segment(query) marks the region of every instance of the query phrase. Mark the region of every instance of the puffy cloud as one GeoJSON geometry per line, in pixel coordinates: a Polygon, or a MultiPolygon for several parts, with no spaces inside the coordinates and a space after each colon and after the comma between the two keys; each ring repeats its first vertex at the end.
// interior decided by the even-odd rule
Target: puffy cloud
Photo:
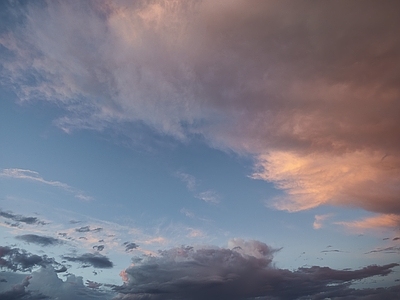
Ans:
{"type": "Polygon", "coordinates": [[[21,101],[40,99],[57,103],[67,114],[55,122],[68,133],[77,128],[103,129],[109,127],[116,129],[123,123],[145,124],[159,133],[185,139],[194,134],[202,134],[211,146],[254,155],[258,168],[253,177],[273,182],[287,194],[272,204],[275,208],[291,211],[308,209],[327,203],[335,205],[359,207],[374,212],[399,214],[400,158],[399,88],[400,40],[398,33],[400,22],[397,13],[400,4],[394,1],[333,2],[302,2],[266,1],[253,6],[244,0],[215,2],[211,0],[181,2],[167,1],[146,1],[124,2],[103,1],[30,3],[24,7],[8,5],[10,25],[1,34],[2,58],[2,83],[14,87],[21,101]]]}
{"type": "Polygon", "coordinates": [[[79,262],[81,263],[90,265],[96,268],[112,268],[114,264],[110,261],[108,257],[102,255],[97,253],[95,254],[90,253],[86,253],[79,256],[74,257],[70,256],[63,256],[64,259],[73,262],[79,262]]]}
{"type": "Polygon", "coordinates": [[[26,290],[26,287],[28,287],[30,283],[29,280],[33,277],[29,276],[28,276],[19,284],[14,285],[11,290],[6,291],[0,293],[0,298],[6,300],[28,299],[32,300],[46,299],[49,298],[41,294],[31,292],[26,290]]]}
{"type": "Polygon", "coordinates": [[[55,245],[62,243],[60,240],[52,237],[35,235],[36,234],[28,234],[24,235],[20,235],[15,237],[16,239],[24,241],[28,243],[32,243],[44,246],[55,245]]]}
{"type": "MultiPolygon", "coordinates": [[[[101,289],[96,288],[96,283],[92,282],[88,282],[88,286],[84,285],[82,277],[69,274],[65,281],[61,280],[57,275],[53,268],[47,267],[34,272],[19,283],[12,286],[7,290],[3,291],[0,291],[0,298],[6,300],[14,300],[21,299],[25,300],[48,299],[68,300],[72,299],[81,300],[91,299],[106,300],[111,300],[115,293],[101,289]]],[[[15,274],[3,273],[10,278],[14,277],[15,274]]],[[[97,284],[98,288],[101,285],[97,284]]]]}
{"type": "Polygon", "coordinates": [[[138,248],[140,246],[135,243],[131,242],[126,242],[122,244],[125,246],[125,251],[128,252],[129,252],[133,250],[138,248]]]}
{"type": "MultiPolygon", "coordinates": [[[[116,299],[262,299],[299,299],[303,297],[309,297],[313,299],[322,299],[329,295],[350,295],[356,292],[349,287],[350,282],[378,275],[383,276],[388,275],[397,264],[390,264],[383,266],[371,266],[356,270],[336,270],[326,267],[315,266],[308,268],[301,268],[295,271],[276,268],[272,261],[276,250],[259,241],[245,241],[240,239],[230,240],[230,248],[204,248],[184,247],[161,251],[158,257],[148,256],[140,260],[136,260],[135,264],[126,269],[123,273],[127,280],[124,285],[115,288],[120,294],[116,299]]],[[[382,293],[387,291],[383,289],[382,293]]]]}
{"type": "Polygon", "coordinates": [[[13,248],[6,246],[0,246],[0,267],[9,269],[13,271],[23,271],[21,272],[31,271],[35,267],[44,267],[53,265],[58,267],[63,265],[58,263],[53,259],[48,258],[46,255],[41,256],[27,252],[26,250],[17,248],[13,248]]]}

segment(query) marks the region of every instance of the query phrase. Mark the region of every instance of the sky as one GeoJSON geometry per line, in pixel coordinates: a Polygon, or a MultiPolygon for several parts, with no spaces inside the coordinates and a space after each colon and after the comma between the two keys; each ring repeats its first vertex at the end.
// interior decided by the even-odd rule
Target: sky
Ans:
{"type": "Polygon", "coordinates": [[[396,1],[274,1],[236,0],[38,1],[4,0],[0,7],[0,299],[98,299],[103,300],[214,299],[247,300],[332,299],[400,299],[400,76],[400,3],[396,1]]]}

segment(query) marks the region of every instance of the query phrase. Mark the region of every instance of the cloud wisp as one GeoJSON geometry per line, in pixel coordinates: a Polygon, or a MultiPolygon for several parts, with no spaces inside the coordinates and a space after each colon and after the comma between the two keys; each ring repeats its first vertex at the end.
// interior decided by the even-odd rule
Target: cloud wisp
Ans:
{"type": "Polygon", "coordinates": [[[68,185],[68,184],[57,181],[52,181],[46,180],[40,176],[38,172],[30,170],[14,168],[10,168],[8,169],[3,169],[1,173],[0,172],[0,177],[4,177],[18,179],[22,179],[37,182],[62,189],[73,194],[78,199],[86,201],[93,200],[93,198],[84,194],[83,192],[76,189],[68,185]]]}

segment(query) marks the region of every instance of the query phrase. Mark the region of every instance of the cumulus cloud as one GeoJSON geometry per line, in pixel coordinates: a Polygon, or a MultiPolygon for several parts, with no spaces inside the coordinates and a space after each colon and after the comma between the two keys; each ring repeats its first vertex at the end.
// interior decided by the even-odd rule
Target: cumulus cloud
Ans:
{"type": "Polygon", "coordinates": [[[239,239],[230,240],[229,248],[205,248],[183,247],[162,251],[158,257],[149,256],[137,261],[123,272],[128,282],[116,289],[120,294],[116,299],[261,299],[299,299],[303,297],[309,297],[313,299],[323,299],[329,295],[350,295],[357,292],[348,287],[352,282],[373,276],[387,276],[397,264],[390,264],[382,266],[370,266],[356,270],[336,270],[326,267],[313,266],[292,271],[276,268],[273,263],[273,256],[276,250],[259,241],[246,241],[239,239]]]}
{"type": "Polygon", "coordinates": [[[98,253],[94,254],[90,253],[86,253],[79,256],[63,256],[63,259],[73,262],[78,262],[80,263],[89,265],[95,268],[105,268],[105,269],[114,267],[113,266],[113,264],[108,257],[102,255],[98,253]]]}
{"type": "MultiPolygon", "coordinates": [[[[1,31],[2,59],[2,84],[14,87],[21,103],[37,99],[53,102],[65,109],[66,114],[54,122],[67,132],[84,128],[99,130],[110,127],[116,130],[121,123],[144,124],[158,132],[181,140],[200,133],[211,146],[253,155],[257,163],[253,177],[274,183],[287,194],[271,204],[275,208],[294,212],[325,204],[358,207],[374,212],[400,214],[400,152],[399,89],[400,39],[398,33],[400,22],[397,13],[400,4],[395,1],[331,2],[290,2],[269,0],[252,6],[245,0],[215,2],[211,0],[178,2],[165,0],[124,2],[102,1],[29,3],[24,7],[8,5],[10,25],[1,31]]],[[[36,173],[19,169],[15,174],[44,182],[36,173]]],[[[53,185],[65,186],[57,182],[47,182],[53,185]]],[[[190,178],[185,178],[187,185],[191,187],[190,178]]]]}
{"type": "Polygon", "coordinates": [[[28,234],[24,235],[20,235],[15,237],[16,239],[24,241],[28,243],[32,243],[37,244],[42,246],[46,246],[55,245],[62,243],[60,240],[52,237],[35,235],[36,234],[28,234]]]}
{"type": "Polygon", "coordinates": [[[3,169],[1,173],[0,172],[0,177],[5,177],[19,179],[24,179],[37,182],[48,185],[63,189],[64,190],[70,192],[74,194],[76,198],[83,200],[92,200],[92,197],[86,195],[82,192],[68,185],[68,184],[57,181],[52,181],[46,180],[40,176],[38,172],[30,170],[14,168],[10,168],[8,169],[3,169]]]}

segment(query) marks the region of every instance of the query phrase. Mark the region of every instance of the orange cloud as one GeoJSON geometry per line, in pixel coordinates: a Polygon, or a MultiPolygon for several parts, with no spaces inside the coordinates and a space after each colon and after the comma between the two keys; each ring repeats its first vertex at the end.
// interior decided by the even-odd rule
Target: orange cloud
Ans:
{"type": "Polygon", "coordinates": [[[274,182],[276,186],[286,192],[286,196],[276,200],[272,206],[280,210],[286,210],[292,212],[309,209],[324,204],[361,207],[370,211],[386,213],[394,212],[400,214],[400,204],[398,197],[400,178],[400,174],[397,169],[400,164],[400,158],[388,156],[381,152],[361,151],[350,152],[336,155],[332,154],[318,153],[304,154],[292,151],[272,151],[267,154],[259,156],[258,171],[253,174],[253,178],[261,179],[274,182]]]}
{"type": "Polygon", "coordinates": [[[400,226],[400,215],[392,214],[382,214],[372,217],[365,218],[363,219],[358,221],[344,222],[337,222],[336,224],[342,225],[349,228],[359,230],[368,229],[381,228],[388,227],[388,228],[400,226]]]}

